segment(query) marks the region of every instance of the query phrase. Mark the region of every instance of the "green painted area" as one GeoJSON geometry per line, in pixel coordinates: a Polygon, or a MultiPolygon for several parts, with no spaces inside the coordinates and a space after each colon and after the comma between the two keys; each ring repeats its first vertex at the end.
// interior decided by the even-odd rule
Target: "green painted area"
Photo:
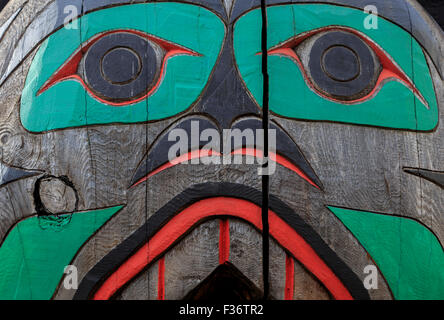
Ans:
{"type": "Polygon", "coordinates": [[[443,248],[434,234],[420,223],[411,219],[381,214],[332,207],[328,207],[354,235],[375,261],[388,283],[396,299],[408,300],[415,299],[426,300],[433,299],[444,300],[444,253],[443,248]]]}
{"type": "Polygon", "coordinates": [[[106,222],[123,207],[117,206],[109,208],[63,215],[56,217],[40,217],[34,216],[20,221],[9,233],[0,248],[0,300],[43,300],[50,299],[63,275],[65,267],[70,264],[75,255],[83,244],[106,222]]]}
{"type": "Polygon", "coordinates": [[[216,15],[201,7],[182,3],[142,3],[109,8],[90,13],[80,18],[79,30],[62,28],[43,42],[32,62],[22,96],[20,113],[22,125],[31,132],[36,132],[87,125],[115,123],[134,123],[162,119],[175,115],[189,108],[201,93],[206,84],[220,52],[225,34],[224,24],[216,15]],[[61,65],[62,66],[81,44],[97,34],[115,29],[130,30],[138,30],[190,49],[202,56],[178,55],[168,60],[164,77],[160,86],[152,95],[143,101],[125,106],[113,106],[99,101],[90,96],[79,82],[72,80],[60,82],[37,97],[36,93],[61,65]]]}
{"type": "MultiPolygon", "coordinates": [[[[293,4],[268,7],[268,47],[272,48],[302,33],[328,26],[343,26],[352,28],[363,33],[384,49],[411,79],[426,99],[430,109],[426,108],[407,87],[396,81],[387,82],[372,99],[359,104],[347,105],[325,99],[311,90],[305,81],[298,65],[291,58],[269,55],[270,96],[270,110],[278,115],[295,119],[329,121],[393,128],[426,131],[433,130],[438,122],[438,108],[432,80],[425,56],[420,46],[410,34],[394,24],[382,18],[379,19],[379,28],[375,30],[366,30],[362,24],[367,15],[361,10],[325,4],[293,4]]],[[[250,12],[240,18],[234,27],[234,48],[237,64],[243,80],[251,93],[260,105],[262,101],[262,89],[261,56],[256,54],[261,51],[261,39],[259,31],[261,27],[261,14],[259,9],[250,12]]]]}

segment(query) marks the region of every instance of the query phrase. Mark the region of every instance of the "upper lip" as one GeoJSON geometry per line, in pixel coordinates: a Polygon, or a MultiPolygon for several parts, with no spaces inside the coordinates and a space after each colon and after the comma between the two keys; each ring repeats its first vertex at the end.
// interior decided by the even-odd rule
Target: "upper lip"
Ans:
{"type": "MultiPolygon", "coordinates": [[[[170,162],[168,156],[168,149],[177,142],[175,141],[168,141],[168,133],[172,130],[178,128],[185,130],[190,137],[191,131],[191,121],[199,121],[199,127],[200,131],[210,128],[216,129],[220,132],[216,124],[206,118],[194,116],[190,116],[174,124],[163,134],[154,143],[145,155],[136,170],[131,182],[130,187],[134,187],[160,172],[181,163],[192,159],[210,156],[222,156],[220,152],[203,150],[202,149],[207,142],[199,142],[199,146],[192,146],[189,144],[187,152],[182,154],[170,162]]],[[[269,155],[270,160],[274,161],[291,170],[301,177],[314,187],[319,189],[323,188],[321,182],[297,145],[283,129],[271,122],[269,127],[276,130],[276,152],[270,152],[269,155]]],[[[259,158],[263,157],[262,147],[255,145],[247,145],[244,140],[240,146],[232,145],[230,152],[232,154],[239,154],[253,156],[259,158]]],[[[232,125],[231,129],[240,129],[241,131],[247,128],[252,129],[256,136],[256,129],[262,129],[262,123],[261,119],[249,117],[236,122],[232,125]]]]}

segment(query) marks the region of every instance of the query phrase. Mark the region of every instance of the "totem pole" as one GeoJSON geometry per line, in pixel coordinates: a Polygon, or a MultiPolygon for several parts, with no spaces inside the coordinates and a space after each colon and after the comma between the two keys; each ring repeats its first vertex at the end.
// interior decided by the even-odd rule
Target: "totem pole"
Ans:
{"type": "Polygon", "coordinates": [[[169,1],[117,0],[11,0],[0,15],[0,299],[81,299],[214,300],[228,298],[241,300],[272,299],[444,299],[444,140],[443,31],[415,0],[266,0],[191,0],[169,1]]]}

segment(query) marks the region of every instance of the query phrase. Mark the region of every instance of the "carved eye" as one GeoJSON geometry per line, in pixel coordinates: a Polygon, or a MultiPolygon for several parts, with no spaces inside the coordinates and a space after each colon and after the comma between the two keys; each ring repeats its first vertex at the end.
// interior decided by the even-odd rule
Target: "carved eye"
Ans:
{"type": "Polygon", "coordinates": [[[199,56],[200,55],[190,50],[142,32],[130,30],[126,31],[116,30],[97,35],[82,45],[50,78],[36,94],[39,95],[57,83],[70,79],[79,81],[94,98],[104,103],[112,105],[126,105],[140,101],[153,94],[160,84],[164,75],[167,60],[175,55],[183,54],[199,56]]]}
{"type": "Polygon", "coordinates": [[[385,51],[369,38],[355,30],[342,27],[328,27],[314,30],[291,39],[269,50],[268,55],[281,55],[291,58],[298,64],[304,75],[306,81],[313,91],[327,99],[343,103],[358,103],[372,98],[386,82],[393,80],[401,82],[413,92],[424,105],[428,107],[427,102],[410,79],[385,51]]]}
{"type": "Polygon", "coordinates": [[[375,85],[381,70],[380,64],[370,49],[361,38],[353,34],[337,31],[323,34],[314,42],[309,55],[309,66],[308,71],[314,84],[319,91],[338,100],[350,101],[359,99],[369,94],[375,85]]]}

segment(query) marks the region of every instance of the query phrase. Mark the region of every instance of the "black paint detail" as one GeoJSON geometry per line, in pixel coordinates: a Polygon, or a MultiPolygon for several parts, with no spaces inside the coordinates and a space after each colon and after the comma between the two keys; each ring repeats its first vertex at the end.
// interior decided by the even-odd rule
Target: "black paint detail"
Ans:
{"type": "Polygon", "coordinates": [[[444,172],[435,171],[417,168],[404,168],[403,170],[407,173],[423,178],[441,187],[442,188],[444,188],[444,172]]]}
{"type": "Polygon", "coordinates": [[[4,164],[0,163],[0,167],[3,167],[1,171],[2,173],[0,177],[0,188],[12,182],[41,174],[43,173],[39,171],[27,170],[19,168],[8,166],[4,164]]]}
{"type": "Polygon", "coordinates": [[[251,301],[263,299],[263,294],[259,288],[232,264],[227,262],[218,266],[208,277],[201,282],[182,299],[185,301],[211,301],[215,302],[226,301],[251,301]]]}
{"type": "MultiPolygon", "coordinates": [[[[412,5],[404,0],[372,0],[370,4],[368,0],[294,0],[290,1],[280,0],[268,0],[267,5],[280,4],[305,3],[327,3],[327,4],[348,6],[353,8],[362,9],[369,4],[377,5],[379,16],[387,19],[395,23],[411,33],[425,49],[430,56],[438,71],[442,79],[444,71],[444,63],[440,48],[440,44],[433,35],[433,30],[424,18],[412,6],[412,5]]],[[[126,5],[132,3],[146,2],[146,0],[90,0],[86,1],[78,0],[56,0],[55,4],[58,10],[57,18],[47,32],[42,32],[37,41],[37,44],[23,48],[15,48],[24,59],[49,35],[62,27],[66,16],[64,10],[67,5],[75,5],[78,9],[79,17],[89,11],[104,9],[111,5],[126,5]],[[82,2],[84,6],[84,10],[82,12],[82,2]]],[[[241,15],[252,9],[260,6],[260,0],[243,0],[241,1],[236,1],[233,7],[229,22],[233,22],[241,15]]],[[[201,5],[212,10],[218,14],[225,20],[227,19],[225,10],[220,0],[189,0],[185,3],[201,5]]],[[[11,67],[7,74],[3,74],[8,67],[15,52],[11,51],[4,61],[3,66],[0,72],[3,76],[0,80],[0,86],[4,83],[9,76],[17,69],[21,62],[11,67]]],[[[46,9],[34,19],[45,19],[48,13],[46,9]]],[[[443,32],[441,29],[437,32],[443,32]]]]}
{"type": "MultiPolygon", "coordinates": [[[[262,21],[261,42],[262,64],[263,87],[262,108],[262,128],[264,131],[264,158],[268,160],[269,154],[269,85],[268,62],[268,49],[267,14],[267,0],[261,0],[261,13],[262,21]]],[[[269,209],[269,187],[270,177],[267,173],[262,176],[262,201],[261,210],[263,231],[262,234],[263,262],[263,276],[264,300],[268,299],[270,294],[269,271],[269,219],[268,215],[269,209]]],[[[264,163],[262,168],[265,170],[269,167],[268,161],[264,163]]]]}
{"type": "MultiPolygon", "coordinates": [[[[239,0],[241,1],[236,1],[236,3],[232,6],[230,19],[231,21],[232,22],[250,10],[254,8],[258,8],[261,4],[261,0],[239,0]]],[[[273,1],[267,0],[267,5],[273,4],[273,1]]],[[[286,3],[291,4],[291,0],[286,3]]]]}
{"type": "Polygon", "coordinates": [[[435,20],[441,27],[444,31],[444,1],[440,0],[418,0],[418,1],[427,11],[435,20]]]}
{"type": "Polygon", "coordinates": [[[34,187],[33,193],[34,203],[35,209],[38,216],[51,216],[57,214],[50,211],[46,208],[41,199],[40,192],[41,183],[46,180],[56,179],[61,181],[67,186],[71,188],[74,192],[76,201],[73,212],[77,212],[78,208],[79,198],[78,193],[74,185],[67,176],[61,176],[57,177],[52,175],[45,175],[36,180],[34,187]]]}
{"type": "Polygon", "coordinates": [[[322,93],[337,99],[346,101],[355,100],[364,97],[374,88],[379,74],[375,68],[375,61],[370,49],[361,38],[349,32],[339,31],[334,31],[326,33],[316,40],[310,52],[309,68],[313,83],[322,93]]]}
{"type": "Polygon", "coordinates": [[[346,82],[355,79],[360,73],[360,63],[359,59],[353,50],[347,47],[341,46],[333,46],[325,51],[322,58],[321,63],[322,67],[327,75],[332,79],[336,81],[342,81],[346,82]]]}
{"type": "MultiPolygon", "coordinates": [[[[88,12],[99,9],[105,7],[122,4],[133,4],[151,2],[155,1],[139,0],[84,0],[84,11],[88,12]]],[[[226,14],[223,5],[220,0],[184,0],[180,2],[193,4],[197,4],[215,11],[224,18],[226,18],[226,14]]]]}
{"type": "Polygon", "coordinates": [[[4,7],[5,7],[9,0],[0,0],[0,13],[4,7]]]}
{"type": "Polygon", "coordinates": [[[144,0],[88,0],[84,0],[83,7],[84,12],[87,13],[93,10],[97,10],[99,8],[103,7],[107,7],[115,5],[126,4],[141,2],[147,2],[144,0]]]}
{"type": "Polygon", "coordinates": [[[125,32],[120,32],[107,35],[95,42],[86,54],[83,63],[86,83],[99,97],[117,102],[133,100],[146,94],[154,85],[160,73],[161,61],[157,56],[152,43],[148,40],[136,34],[125,32]]]}
{"type": "Polygon", "coordinates": [[[101,62],[101,70],[104,78],[109,82],[113,84],[123,84],[131,82],[137,78],[141,70],[141,63],[138,57],[137,53],[130,49],[126,48],[116,48],[106,53],[101,62]]]}
{"type": "MultiPolygon", "coordinates": [[[[82,15],[82,12],[83,4],[88,1],[82,0],[57,0],[55,1],[54,1],[57,8],[57,19],[55,23],[54,28],[58,28],[65,25],[66,21],[65,22],[66,18],[69,14],[74,14],[75,12],[70,10],[67,14],[65,11],[68,6],[73,6],[75,7],[77,11],[76,12],[80,15],[82,15]]],[[[77,17],[73,17],[73,21],[75,18],[77,17]]]]}
{"type": "Polygon", "coordinates": [[[228,18],[231,16],[231,11],[233,6],[236,1],[237,0],[220,0],[222,3],[225,9],[226,14],[228,18]]]}
{"type": "MultiPolygon", "coordinates": [[[[169,161],[168,157],[168,153],[170,149],[178,140],[168,141],[168,137],[170,132],[175,129],[184,130],[188,137],[188,152],[203,148],[209,141],[201,141],[198,138],[203,130],[210,129],[216,129],[219,133],[219,140],[220,144],[219,149],[224,151],[224,143],[227,143],[220,136],[220,132],[216,124],[207,119],[200,117],[192,116],[184,119],[170,127],[164,134],[162,134],[144,156],[136,170],[130,184],[132,186],[148,174],[169,161]],[[192,132],[192,121],[198,122],[199,132],[192,132]],[[191,139],[192,135],[196,137],[195,146],[191,139]]],[[[322,184],[320,180],[296,143],[291,138],[291,137],[275,124],[270,123],[270,128],[276,131],[276,141],[277,153],[285,157],[294,164],[321,189],[323,188],[322,184]]],[[[250,142],[245,139],[235,139],[232,135],[229,152],[243,148],[254,148],[264,151],[264,146],[257,143],[261,140],[257,136],[257,130],[262,128],[262,123],[260,119],[248,117],[237,121],[232,126],[232,130],[238,129],[245,134],[247,129],[251,129],[255,140],[250,142]]],[[[217,143],[213,144],[217,149],[217,143]]]]}
{"type": "MultiPolygon", "coordinates": [[[[169,130],[156,141],[153,146],[144,157],[136,170],[136,172],[131,181],[131,186],[133,185],[146,175],[169,161],[168,156],[169,151],[172,146],[177,143],[177,140],[169,141],[169,135],[171,131],[177,129],[185,131],[188,137],[188,152],[191,151],[200,149],[210,142],[206,141],[200,141],[199,137],[202,131],[208,129],[214,129],[219,131],[216,125],[209,120],[197,117],[190,117],[183,120],[169,129],[169,130]],[[199,128],[199,132],[192,132],[192,122],[197,122],[199,128]],[[196,139],[196,145],[193,145],[194,139],[196,139]]],[[[176,155],[180,157],[180,154],[176,155]]]]}
{"type": "Polygon", "coordinates": [[[196,106],[196,111],[205,113],[217,120],[223,129],[229,129],[233,120],[242,115],[251,114],[255,114],[259,115],[259,108],[249,95],[241,80],[235,65],[233,50],[232,30],[232,26],[228,26],[227,34],[222,51],[214,69],[208,84],[196,106]]]}
{"type": "MultiPolygon", "coordinates": [[[[185,208],[203,199],[222,196],[248,200],[258,206],[262,206],[262,191],[243,185],[231,183],[204,183],[193,186],[179,194],[149,218],[147,222],[125,240],[112,250],[87,273],[81,282],[74,296],[74,300],[85,300],[90,298],[107,277],[120,266],[152,237],[169,221],[185,208]]],[[[369,300],[369,295],[358,276],[352,271],[308,224],[288,206],[277,197],[270,195],[269,208],[273,211],[303,238],[329,267],[346,287],[354,298],[360,300],[369,300]]]]}
{"type": "MultiPolygon", "coordinates": [[[[441,78],[443,78],[444,68],[444,59],[442,59],[442,55],[439,43],[433,35],[434,31],[427,22],[413,6],[405,0],[322,0],[267,0],[267,5],[286,4],[294,4],[315,3],[345,6],[362,10],[369,5],[373,5],[377,7],[379,16],[387,19],[411,33],[426,50],[437,68],[441,78]]],[[[230,17],[230,21],[234,21],[251,9],[260,7],[260,0],[242,0],[235,3],[230,17]]],[[[437,32],[444,33],[442,29],[437,32]]]]}
{"type": "MultiPolygon", "coordinates": [[[[298,146],[289,135],[276,125],[270,122],[269,128],[276,131],[276,152],[290,160],[294,164],[321,189],[323,188],[322,183],[298,146]]],[[[252,129],[255,135],[255,140],[257,143],[256,130],[263,128],[260,120],[253,118],[246,118],[235,123],[232,127],[232,129],[238,128],[243,131],[249,128],[252,129]]],[[[247,148],[252,147],[264,150],[262,146],[256,145],[249,145],[244,142],[240,146],[235,144],[235,140],[232,140],[231,147],[232,145],[232,151],[236,149],[245,147],[247,148]]]]}

